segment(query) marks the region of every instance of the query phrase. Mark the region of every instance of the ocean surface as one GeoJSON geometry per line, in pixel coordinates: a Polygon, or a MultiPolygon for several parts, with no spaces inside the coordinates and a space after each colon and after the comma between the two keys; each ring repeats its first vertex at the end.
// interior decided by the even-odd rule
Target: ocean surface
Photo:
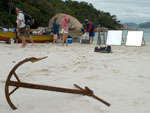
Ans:
{"type": "Polygon", "coordinates": [[[150,28],[138,28],[139,30],[143,30],[144,32],[144,38],[145,42],[150,42],[150,28]]]}
{"type": "MultiPolygon", "coordinates": [[[[145,42],[150,42],[150,28],[137,28],[137,30],[140,30],[144,31],[144,37],[143,35],[145,42]]],[[[123,40],[126,41],[126,37],[127,37],[128,30],[123,30],[123,40]]],[[[95,36],[94,40],[96,41],[98,37],[98,33],[96,33],[95,36]]],[[[107,34],[106,35],[107,37],[107,34]]]]}

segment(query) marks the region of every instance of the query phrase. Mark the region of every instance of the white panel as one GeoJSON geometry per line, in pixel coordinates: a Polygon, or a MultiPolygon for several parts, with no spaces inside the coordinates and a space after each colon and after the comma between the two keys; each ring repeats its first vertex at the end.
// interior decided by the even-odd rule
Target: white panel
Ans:
{"type": "Polygon", "coordinates": [[[131,46],[141,46],[143,37],[143,33],[145,32],[142,31],[128,31],[127,38],[126,45],[131,46]]]}
{"type": "Polygon", "coordinates": [[[119,30],[114,31],[116,30],[110,30],[112,31],[108,31],[107,38],[106,45],[121,45],[122,39],[122,32],[123,31],[119,30]]]}

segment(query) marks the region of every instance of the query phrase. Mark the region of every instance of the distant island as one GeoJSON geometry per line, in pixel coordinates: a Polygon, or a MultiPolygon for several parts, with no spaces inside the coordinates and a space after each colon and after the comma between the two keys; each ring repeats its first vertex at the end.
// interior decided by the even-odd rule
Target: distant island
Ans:
{"type": "Polygon", "coordinates": [[[139,24],[139,27],[142,28],[150,28],[150,22],[145,22],[147,23],[143,23],[139,24]]]}
{"type": "Polygon", "coordinates": [[[124,23],[124,25],[125,25],[129,28],[150,28],[150,22],[148,22],[137,24],[133,22],[127,22],[129,23],[124,23]]]}

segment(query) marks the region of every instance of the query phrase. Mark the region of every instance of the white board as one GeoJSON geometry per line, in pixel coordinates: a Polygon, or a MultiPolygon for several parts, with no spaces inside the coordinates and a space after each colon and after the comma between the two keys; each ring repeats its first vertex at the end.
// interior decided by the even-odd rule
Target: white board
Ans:
{"type": "Polygon", "coordinates": [[[108,30],[107,38],[106,45],[121,45],[122,39],[122,31],[120,30],[110,30],[109,32],[108,30]]]}
{"type": "Polygon", "coordinates": [[[144,32],[142,31],[128,31],[126,45],[129,46],[141,46],[143,38],[143,36],[144,32]]]}

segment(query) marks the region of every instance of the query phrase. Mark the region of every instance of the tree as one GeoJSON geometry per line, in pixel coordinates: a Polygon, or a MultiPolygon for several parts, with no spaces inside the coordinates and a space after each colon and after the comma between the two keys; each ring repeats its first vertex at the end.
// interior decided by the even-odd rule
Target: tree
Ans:
{"type": "Polygon", "coordinates": [[[0,21],[1,25],[8,27],[15,26],[16,15],[15,10],[15,5],[22,5],[23,9],[24,12],[31,15],[34,18],[35,22],[34,27],[43,26],[48,26],[49,19],[51,19],[54,15],[58,13],[62,13],[62,12],[73,16],[77,18],[82,24],[86,18],[87,19],[88,19],[94,23],[96,28],[99,24],[102,26],[107,27],[113,29],[119,28],[120,26],[120,21],[118,21],[116,15],[112,15],[108,12],[104,12],[96,9],[93,5],[86,2],[80,2],[69,0],[64,1],[60,0],[7,0],[0,0],[0,5],[3,7],[0,7],[0,21]],[[8,4],[5,3],[9,2],[8,3],[8,4]]]}
{"type": "Polygon", "coordinates": [[[11,14],[12,11],[13,1],[11,0],[8,1],[9,10],[9,14],[11,14]]]}

